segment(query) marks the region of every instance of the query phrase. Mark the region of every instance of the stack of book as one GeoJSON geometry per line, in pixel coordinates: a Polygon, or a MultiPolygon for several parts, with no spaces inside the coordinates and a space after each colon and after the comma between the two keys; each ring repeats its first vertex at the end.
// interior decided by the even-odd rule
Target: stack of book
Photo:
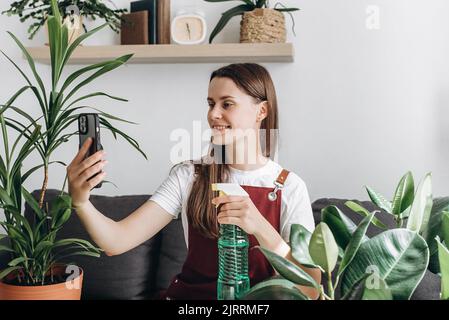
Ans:
{"type": "Polygon", "coordinates": [[[137,1],[131,2],[131,13],[123,15],[121,42],[123,44],[170,44],[170,19],[171,15],[170,6],[170,0],[141,0],[137,1]]]}

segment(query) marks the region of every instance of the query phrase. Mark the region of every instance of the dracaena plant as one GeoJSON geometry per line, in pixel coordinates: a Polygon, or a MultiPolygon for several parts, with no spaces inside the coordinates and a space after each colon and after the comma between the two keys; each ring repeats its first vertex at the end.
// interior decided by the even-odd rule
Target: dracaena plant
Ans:
{"type": "MultiPolygon", "coordinates": [[[[70,130],[70,125],[77,121],[79,109],[92,107],[83,103],[93,97],[104,97],[119,101],[128,101],[102,92],[94,92],[78,96],[78,91],[101,76],[117,68],[130,59],[132,55],[127,55],[111,60],[84,67],[63,78],[64,68],[76,47],[85,39],[101,29],[104,25],[82,35],[69,45],[68,40],[68,29],[61,21],[61,17],[56,0],[51,1],[53,15],[48,18],[50,52],[51,58],[51,79],[48,91],[38,72],[34,61],[24,46],[13,34],[9,33],[21,50],[27,61],[33,76],[29,77],[17,64],[2,51],[3,55],[9,60],[25,80],[26,85],[19,89],[0,109],[0,120],[4,150],[4,154],[0,156],[0,208],[4,210],[5,220],[0,223],[8,235],[9,243],[0,246],[0,251],[8,251],[11,257],[8,267],[0,273],[0,279],[17,270],[17,280],[26,285],[34,285],[45,284],[49,273],[54,265],[72,255],[99,256],[100,250],[88,242],[80,239],[57,239],[57,233],[71,216],[71,197],[63,193],[50,203],[44,203],[45,193],[47,188],[49,165],[53,163],[65,164],[60,161],[51,161],[52,154],[62,144],[79,132],[70,130]],[[29,176],[39,169],[43,169],[43,183],[37,200],[22,186],[29,176]],[[29,90],[35,99],[35,104],[40,110],[40,117],[34,118],[16,104],[19,97],[29,90]],[[23,161],[33,152],[37,152],[43,162],[23,172],[23,161]],[[22,196],[34,212],[34,223],[30,223],[22,215],[22,196]],[[8,130],[15,130],[18,136],[10,147],[8,130]],[[14,113],[15,117],[7,114],[14,113]]],[[[137,141],[115,127],[109,120],[120,121],[124,120],[93,108],[99,112],[101,126],[111,132],[116,137],[121,136],[146,158],[137,141]]],[[[64,189],[66,178],[62,190],[64,189]]]]}
{"type": "MultiPolygon", "coordinates": [[[[401,178],[397,185],[391,201],[368,185],[365,187],[369,197],[374,204],[388,214],[392,216],[396,223],[397,227],[404,227],[419,232],[427,242],[430,252],[430,259],[429,270],[435,273],[439,273],[438,246],[435,237],[437,236],[442,237],[444,230],[442,222],[443,213],[449,210],[449,197],[439,197],[433,198],[431,184],[431,173],[427,174],[418,186],[415,192],[414,179],[411,172],[407,172],[401,178]]],[[[370,212],[360,205],[352,201],[349,201],[344,204],[355,212],[364,216],[368,215],[370,212]]],[[[387,228],[382,222],[376,219],[375,224],[382,228],[387,228]]]]}
{"type": "MultiPolygon", "coordinates": [[[[120,29],[121,15],[128,11],[125,9],[114,9],[109,7],[101,1],[97,0],[59,0],[58,4],[63,13],[63,18],[72,14],[71,9],[75,7],[79,10],[79,16],[88,17],[94,20],[97,19],[103,19],[111,28],[113,30],[118,33],[120,29]]],[[[45,23],[51,11],[51,0],[21,0],[19,1],[14,1],[8,10],[3,11],[2,14],[7,14],[8,16],[15,15],[19,16],[21,23],[30,20],[34,21],[28,29],[29,37],[31,40],[37,32],[45,23]]],[[[83,25],[84,30],[87,31],[87,30],[84,24],[83,25]]]]}
{"type": "MultiPolygon", "coordinates": [[[[236,16],[240,16],[247,12],[253,11],[254,9],[263,8],[269,8],[269,0],[239,0],[244,3],[228,10],[223,13],[220,19],[215,27],[211,33],[209,40],[211,44],[216,35],[218,35],[230,20],[232,18],[236,16]]],[[[276,3],[273,9],[280,12],[285,12],[289,13],[292,19],[293,23],[293,33],[294,31],[294,20],[291,12],[299,10],[299,8],[288,8],[280,3],[276,3]],[[282,8],[278,8],[279,4],[282,8]]],[[[226,2],[233,1],[235,0],[204,0],[210,2],[226,2]]]]}

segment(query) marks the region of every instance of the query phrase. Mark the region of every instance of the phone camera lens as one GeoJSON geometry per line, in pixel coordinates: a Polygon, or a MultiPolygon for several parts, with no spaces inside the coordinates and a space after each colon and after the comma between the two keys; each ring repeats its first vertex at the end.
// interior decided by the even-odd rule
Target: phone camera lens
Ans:
{"type": "Polygon", "coordinates": [[[87,133],[86,118],[86,116],[82,116],[81,118],[80,116],[80,133],[84,134],[87,133]]]}

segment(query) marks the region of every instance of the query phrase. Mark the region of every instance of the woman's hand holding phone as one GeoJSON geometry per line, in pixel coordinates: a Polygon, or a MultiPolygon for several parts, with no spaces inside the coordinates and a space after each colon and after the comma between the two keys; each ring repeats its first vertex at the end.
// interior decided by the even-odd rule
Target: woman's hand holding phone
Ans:
{"type": "Polygon", "coordinates": [[[72,203],[75,208],[81,207],[88,202],[90,195],[90,191],[99,183],[103,180],[107,173],[102,170],[108,162],[103,158],[106,153],[102,150],[98,151],[87,158],[85,158],[93,141],[93,138],[88,138],[79,150],[79,151],[67,168],[68,182],[69,193],[72,198],[72,203]]]}

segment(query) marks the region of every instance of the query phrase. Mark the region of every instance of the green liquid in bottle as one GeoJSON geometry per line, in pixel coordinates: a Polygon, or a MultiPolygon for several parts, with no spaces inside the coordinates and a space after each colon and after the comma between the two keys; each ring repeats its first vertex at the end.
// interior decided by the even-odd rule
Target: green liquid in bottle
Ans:
{"type": "Polygon", "coordinates": [[[242,229],[234,225],[220,225],[220,235],[218,241],[218,259],[219,271],[217,285],[217,296],[218,300],[232,300],[241,298],[250,289],[250,283],[248,273],[248,251],[249,243],[247,235],[242,229]]]}

